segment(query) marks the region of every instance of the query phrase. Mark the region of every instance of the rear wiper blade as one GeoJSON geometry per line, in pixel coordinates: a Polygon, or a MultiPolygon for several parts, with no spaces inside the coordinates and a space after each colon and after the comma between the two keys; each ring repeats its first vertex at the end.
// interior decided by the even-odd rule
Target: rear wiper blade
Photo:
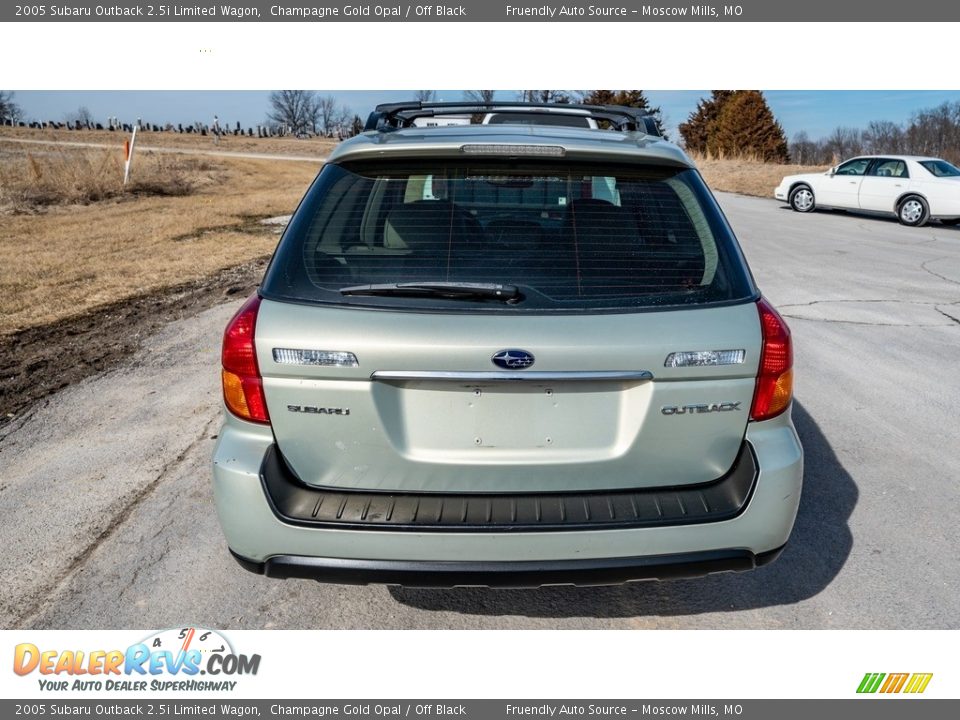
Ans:
{"type": "Polygon", "coordinates": [[[436,282],[416,282],[358,285],[340,288],[339,292],[344,295],[357,295],[378,296],[401,295],[427,297],[441,297],[453,299],[491,299],[511,303],[519,301],[523,297],[519,286],[490,283],[479,283],[438,281],[436,282]]]}

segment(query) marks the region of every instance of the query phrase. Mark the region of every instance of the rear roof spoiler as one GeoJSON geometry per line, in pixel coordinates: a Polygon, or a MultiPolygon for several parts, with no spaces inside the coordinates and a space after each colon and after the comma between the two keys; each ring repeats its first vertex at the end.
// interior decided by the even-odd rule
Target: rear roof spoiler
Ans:
{"type": "Polygon", "coordinates": [[[415,118],[449,115],[469,115],[501,111],[546,109],[552,114],[568,114],[580,117],[590,117],[596,120],[608,122],[612,129],[629,132],[640,132],[657,137],[661,136],[655,117],[636,108],[614,105],[600,105],[524,102],[426,102],[413,101],[409,102],[380,104],[368,117],[364,130],[385,132],[411,126],[415,118]]]}

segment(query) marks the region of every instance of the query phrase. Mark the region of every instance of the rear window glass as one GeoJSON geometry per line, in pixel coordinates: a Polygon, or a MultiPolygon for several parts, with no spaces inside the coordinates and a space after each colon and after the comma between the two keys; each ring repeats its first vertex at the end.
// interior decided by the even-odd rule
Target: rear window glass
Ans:
{"type": "Polygon", "coordinates": [[[534,113],[526,111],[522,112],[502,112],[491,114],[486,124],[518,124],[563,126],[587,128],[591,127],[587,117],[579,117],[575,115],[567,115],[556,113],[534,113]]]}
{"type": "Polygon", "coordinates": [[[681,168],[553,164],[531,165],[514,162],[441,162],[325,167],[290,223],[265,279],[261,293],[275,299],[411,308],[514,312],[554,310],[623,309],[730,301],[752,297],[753,286],[728,228],[697,172],[681,168]],[[362,285],[442,282],[516,285],[522,296],[505,303],[481,299],[385,295],[375,297],[341,294],[341,290],[362,285]]]}

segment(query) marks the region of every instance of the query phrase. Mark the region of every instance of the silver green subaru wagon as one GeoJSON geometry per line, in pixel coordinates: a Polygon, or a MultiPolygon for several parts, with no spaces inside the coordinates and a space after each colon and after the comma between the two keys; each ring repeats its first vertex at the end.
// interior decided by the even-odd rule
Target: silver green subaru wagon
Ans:
{"type": "Polygon", "coordinates": [[[266,576],[414,586],[600,584],[750,569],[776,559],[790,536],[801,492],[803,453],[791,420],[792,354],[790,330],[757,288],[729,225],[690,159],[633,109],[611,106],[410,103],[378,106],[363,133],[339,146],[311,185],[279,243],[258,293],[244,304],[226,328],[221,358],[225,421],[212,459],[217,510],[230,550],[243,567],[266,576]],[[491,112],[509,112],[516,122],[489,124],[476,121],[491,112]]]}

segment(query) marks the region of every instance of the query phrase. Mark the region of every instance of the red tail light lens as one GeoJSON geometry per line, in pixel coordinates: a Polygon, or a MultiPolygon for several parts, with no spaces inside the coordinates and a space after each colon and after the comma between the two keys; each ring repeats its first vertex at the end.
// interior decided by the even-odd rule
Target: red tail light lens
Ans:
{"type": "Polygon", "coordinates": [[[254,341],[257,316],[260,304],[260,298],[254,295],[241,308],[228,324],[223,337],[222,354],[222,381],[224,402],[229,411],[238,417],[252,422],[270,423],[260,374],[257,362],[254,341]]]}
{"type": "Polygon", "coordinates": [[[751,409],[751,419],[757,421],[770,419],[784,412],[788,407],[792,398],[793,364],[792,342],[789,328],[783,319],[764,298],[757,303],[762,332],[762,346],[760,358],[760,365],[754,397],[751,409]]]}

